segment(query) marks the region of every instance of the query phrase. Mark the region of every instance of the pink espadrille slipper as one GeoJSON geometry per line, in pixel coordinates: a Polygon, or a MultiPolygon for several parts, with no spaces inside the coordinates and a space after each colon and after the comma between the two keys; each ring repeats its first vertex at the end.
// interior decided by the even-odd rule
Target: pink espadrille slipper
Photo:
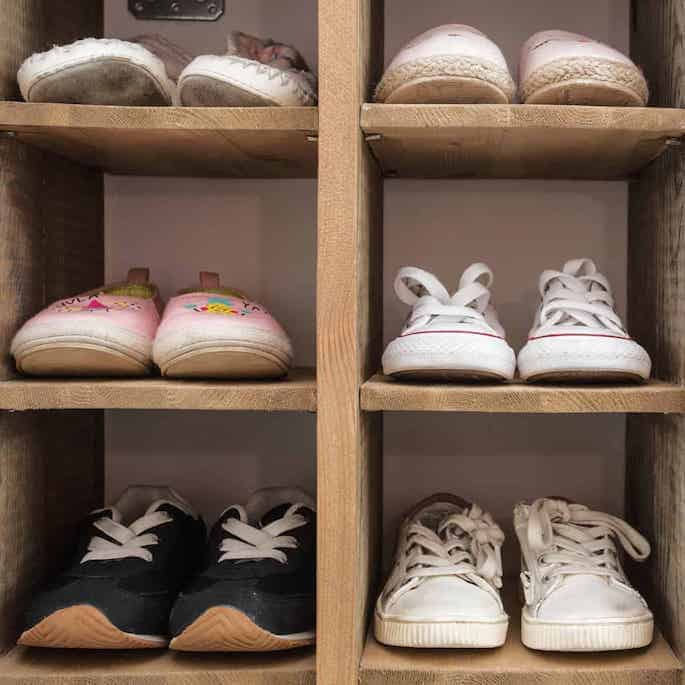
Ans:
{"type": "Polygon", "coordinates": [[[37,376],[141,376],[149,373],[152,368],[152,345],[159,322],[161,305],[156,287],[149,282],[149,269],[131,269],[125,282],[110,285],[54,303],[25,323],[12,340],[11,351],[20,372],[37,376]]]}
{"type": "Polygon", "coordinates": [[[163,375],[171,377],[237,378],[273,378],[285,375],[292,362],[292,348],[289,338],[278,322],[260,305],[252,301],[239,291],[220,286],[219,276],[215,273],[201,272],[199,288],[182,291],[168,302],[154,343],[153,356],[163,375]]]}
{"type": "Polygon", "coordinates": [[[601,106],[645,106],[649,98],[648,85],[640,69],[624,54],[609,46],[584,36],[564,31],[552,30],[535,33],[522,47],[520,69],[520,97],[522,102],[528,104],[590,105],[601,106]]]}
{"type": "Polygon", "coordinates": [[[479,103],[504,104],[510,103],[515,93],[515,85],[510,75],[507,63],[499,47],[485,35],[473,27],[457,24],[449,24],[434,28],[416,37],[397,54],[384,74],[375,94],[375,101],[392,104],[475,104],[479,103]]]}

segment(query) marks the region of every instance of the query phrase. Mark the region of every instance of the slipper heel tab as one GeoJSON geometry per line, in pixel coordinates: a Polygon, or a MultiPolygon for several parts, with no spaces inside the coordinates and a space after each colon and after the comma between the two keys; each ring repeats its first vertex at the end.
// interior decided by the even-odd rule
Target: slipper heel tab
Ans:
{"type": "Polygon", "coordinates": [[[199,275],[200,283],[202,290],[216,290],[220,288],[220,278],[218,273],[212,272],[208,272],[202,271],[199,275]]]}
{"type": "Polygon", "coordinates": [[[127,278],[127,282],[133,284],[144,285],[149,283],[150,272],[149,268],[143,268],[139,267],[137,268],[131,268],[128,273],[127,278]]]}

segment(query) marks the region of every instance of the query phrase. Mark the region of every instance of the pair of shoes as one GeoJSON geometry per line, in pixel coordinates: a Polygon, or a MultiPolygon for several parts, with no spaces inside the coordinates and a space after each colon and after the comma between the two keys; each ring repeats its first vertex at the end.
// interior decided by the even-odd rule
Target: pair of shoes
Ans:
{"type": "Polygon", "coordinates": [[[168,487],[134,486],[127,489],[115,505],[91,513],[83,523],[71,564],[36,596],[27,611],[19,644],[37,647],[106,649],[135,649],[167,647],[182,651],[269,651],[289,649],[314,643],[316,507],[312,498],[299,488],[266,488],[253,493],[244,505],[228,506],[213,527],[207,542],[204,522],[178,493],[168,487]]]}
{"type": "MultiPolygon", "coordinates": [[[[632,649],[649,645],[653,636],[653,617],[644,599],[630,584],[622,568],[615,539],[634,560],[644,561],[651,551],[648,542],[622,519],[563,499],[545,498],[515,506],[514,523],[522,554],[521,581],[525,598],[521,622],[522,642],[531,649],[551,651],[599,651],[632,649]]],[[[490,648],[504,645],[509,622],[499,592],[502,585],[501,549],[505,535],[490,515],[478,506],[446,493],[422,500],[408,515],[401,526],[393,570],[377,602],[375,614],[375,635],[379,642],[393,646],[447,648],[490,648]]]]}
{"type": "Polygon", "coordinates": [[[139,36],[129,41],[88,38],[29,57],[20,67],[17,77],[22,95],[26,101],[77,104],[135,106],[167,106],[171,105],[239,107],[256,106],[311,106],[317,103],[317,81],[299,52],[290,46],[238,32],[229,35],[226,54],[220,55],[203,55],[194,58],[177,45],[158,35],[139,36]]]}
{"type": "Polygon", "coordinates": [[[218,273],[201,272],[199,287],[182,290],[163,307],[157,287],[149,281],[149,270],[144,268],[130,269],[126,282],[108,285],[52,304],[25,323],[13,338],[10,351],[20,372],[37,376],[140,376],[152,373],[154,361],[164,376],[182,378],[276,378],[286,374],[292,362],[292,347],[286,332],[267,310],[236,289],[221,287],[218,273]]]}
{"type": "MultiPolygon", "coordinates": [[[[481,103],[504,104],[512,102],[516,92],[516,87],[503,54],[497,45],[477,29],[466,25],[450,24],[432,29],[418,36],[401,50],[391,63],[378,86],[375,97],[377,102],[400,104],[476,104],[481,103]]],[[[614,48],[581,35],[557,30],[537,32],[524,44],[521,52],[519,97],[523,104],[537,104],[627,106],[645,106],[650,98],[647,83],[640,69],[626,56],[614,48]]]]}
{"type": "MultiPolygon", "coordinates": [[[[508,343],[491,299],[492,271],[483,262],[468,266],[461,277],[457,291],[452,296],[433,274],[414,267],[404,267],[397,273],[395,291],[400,300],[413,308],[400,335],[388,344],[382,359],[384,374],[404,379],[457,380],[513,380],[517,362],[516,355],[508,343]]],[[[610,284],[589,258],[569,260],[561,271],[545,270],[539,278],[540,303],[527,342],[518,355],[518,369],[523,381],[595,381],[599,382],[644,381],[650,377],[651,361],[646,351],[628,335],[615,308],[610,284]]]]}

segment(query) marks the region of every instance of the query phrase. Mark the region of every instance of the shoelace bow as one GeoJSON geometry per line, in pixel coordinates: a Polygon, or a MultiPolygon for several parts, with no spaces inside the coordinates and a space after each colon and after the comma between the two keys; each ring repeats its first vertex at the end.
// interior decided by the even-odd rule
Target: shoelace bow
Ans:
{"type": "Polygon", "coordinates": [[[477,574],[489,581],[497,588],[502,588],[502,567],[501,548],[504,541],[504,533],[489,513],[483,511],[478,505],[474,504],[467,512],[450,516],[439,526],[439,532],[445,532],[448,541],[447,546],[448,552],[454,563],[470,563],[477,574]]]}
{"type": "Polygon", "coordinates": [[[96,520],[93,525],[114,541],[95,536],[90,541],[88,547],[88,553],[82,558],[80,563],[84,563],[94,560],[109,560],[129,558],[139,558],[149,562],[153,560],[152,552],[145,548],[159,544],[159,540],[156,534],[146,532],[156,527],[173,521],[173,517],[164,511],[155,511],[136,520],[130,526],[126,526],[106,517],[96,520]]]}
{"type": "Polygon", "coordinates": [[[502,574],[501,548],[505,535],[488,514],[483,512],[477,505],[473,505],[467,513],[448,516],[440,525],[437,533],[419,522],[409,524],[406,535],[405,555],[395,567],[388,583],[388,596],[406,586],[413,587],[424,578],[432,577],[476,574],[484,578],[497,587],[501,587],[502,574]]]}
{"type": "Polygon", "coordinates": [[[294,536],[286,536],[282,534],[308,524],[309,520],[296,511],[306,505],[299,503],[290,507],[282,517],[260,528],[253,526],[246,522],[247,516],[243,507],[238,506],[232,507],[239,512],[240,519],[231,518],[222,523],[222,527],[231,537],[224,538],[219,549],[224,553],[219,557],[219,562],[227,560],[249,561],[270,558],[283,564],[287,563],[287,556],[283,549],[294,549],[298,547],[298,542],[294,536]]]}
{"type": "Polygon", "coordinates": [[[447,316],[468,321],[477,321],[486,324],[484,316],[490,305],[491,293],[489,289],[493,280],[492,271],[484,263],[475,263],[465,270],[460,280],[458,290],[451,297],[441,282],[432,274],[416,267],[403,267],[397,274],[394,285],[396,294],[401,301],[413,307],[411,318],[416,319],[422,317],[447,316]]]}
{"type": "Polygon", "coordinates": [[[605,513],[593,511],[582,505],[568,503],[564,500],[544,499],[535,502],[531,505],[527,529],[528,543],[533,553],[537,555],[540,563],[550,567],[545,576],[550,579],[560,575],[594,574],[624,580],[613,538],[618,539],[629,556],[639,562],[649,557],[650,547],[646,539],[622,519],[605,513]]]}
{"type": "Polygon", "coordinates": [[[626,335],[621,319],[613,308],[615,304],[610,285],[606,277],[597,272],[594,262],[588,259],[580,259],[567,262],[562,271],[548,270],[542,273],[539,286],[542,302],[539,317],[540,327],[551,328],[560,324],[596,327],[598,324],[620,335],[626,335]]]}

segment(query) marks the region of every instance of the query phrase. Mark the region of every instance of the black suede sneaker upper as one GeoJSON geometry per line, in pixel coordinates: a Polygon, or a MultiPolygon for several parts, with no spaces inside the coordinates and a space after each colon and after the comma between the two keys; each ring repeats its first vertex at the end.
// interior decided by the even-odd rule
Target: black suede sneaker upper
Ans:
{"type": "Polygon", "coordinates": [[[205,537],[205,526],[180,497],[167,488],[138,487],[128,489],[117,505],[91,513],[83,523],[76,545],[76,552],[69,566],[35,597],[25,615],[25,631],[56,611],[78,605],[89,605],[98,609],[121,631],[138,635],[167,636],[169,612],[180,589],[197,570],[201,563],[205,537]],[[125,515],[126,508],[139,510],[142,505],[146,507],[135,520],[125,515]]]}
{"type": "Polygon", "coordinates": [[[211,530],[206,552],[204,569],[180,594],[173,608],[170,620],[171,635],[177,636],[211,607],[229,607],[239,610],[258,626],[274,635],[283,636],[313,632],[315,623],[316,515],[312,498],[298,490],[273,488],[255,492],[245,507],[233,506],[226,510],[211,530]]]}

